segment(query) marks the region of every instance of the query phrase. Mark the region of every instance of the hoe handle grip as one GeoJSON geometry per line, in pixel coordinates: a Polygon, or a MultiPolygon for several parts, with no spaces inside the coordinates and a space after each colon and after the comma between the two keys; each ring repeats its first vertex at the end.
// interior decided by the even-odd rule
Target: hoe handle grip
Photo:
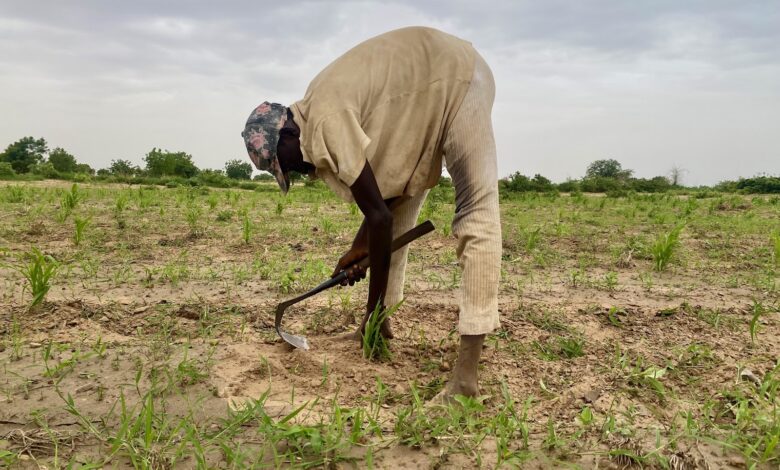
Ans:
{"type": "MultiPolygon", "coordinates": [[[[435,230],[435,228],[431,221],[428,220],[411,229],[392,241],[391,252],[394,252],[415,240],[435,230]]],[[[366,270],[370,265],[370,256],[367,256],[358,261],[357,265],[366,270]]],[[[346,271],[342,271],[337,277],[339,277],[343,274],[346,279],[346,271]]]]}

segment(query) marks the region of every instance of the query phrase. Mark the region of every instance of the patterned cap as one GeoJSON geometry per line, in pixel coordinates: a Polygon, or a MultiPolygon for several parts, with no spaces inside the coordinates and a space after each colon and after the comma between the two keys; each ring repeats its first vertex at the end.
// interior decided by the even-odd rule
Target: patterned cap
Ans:
{"type": "Polygon", "coordinates": [[[287,107],[277,103],[264,102],[253,110],[246,123],[245,129],[241,134],[244,139],[248,154],[257,169],[271,173],[275,178],[283,193],[287,193],[289,186],[289,180],[282,171],[277,155],[277,146],[279,139],[279,132],[287,120],[287,107]]]}

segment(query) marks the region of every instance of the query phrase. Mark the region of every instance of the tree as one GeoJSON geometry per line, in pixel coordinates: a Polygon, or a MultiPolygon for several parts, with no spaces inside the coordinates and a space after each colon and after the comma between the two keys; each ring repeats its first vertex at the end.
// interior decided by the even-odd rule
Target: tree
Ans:
{"type": "Polygon", "coordinates": [[[235,179],[243,179],[247,180],[251,179],[252,169],[252,165],[248,162],[238,159],[234,159],[226,162],[225,167],[225,173],[228,178],[235,179]]]}
{"type": "Polygon", "coordinates": [[[77,163],[73,170],[74,173],[94,175],[95,174],[95,170],[89,165],[85,163],[77,163]]]}
{"type": "Polygon", "coordinates": [[[49,153],[49,161],[58,172],[69,173],[74,173],[77,165],[76,158],[60,147],[57,147],[49,153]]]}
{"type": "Polygon", "coordinates": [[[264,182],[268,182],[275,181],[275,179],[270,173],[264,172],[262,172],[254,176],[253,180],[258,181],[264,182]]]}
{"type": "Polygon", "coordinates": [[[40,163],[44,160],[44,155],[47,151],[47,145],[45,139],[41,138],[37,139],[29,136],[21,139],[9,145],[6,149],[0,156],[0,161],[9,162],[16,173],[25,173],[29,172],[31,166],[40,163]]]}
{"type": "Polygon", "coordinates": [[[177,176],[189,178],[198,174],[199,170],[192,161],[192,156],[184,152],[174,152],[153,148],[145,157],[146,169],[150,176],[177,176]]]}
{"type": "Polygon", "coordinates": [[[624,170],[619,162],[613,159],[604,159],[602,160],[596,160],[589,165],[586,171],[586,178],[593,178],[599,177],[603,178],[626,179],[632,175],[633,171],[631,170],[624,170]]]}
{"type": "Polygon", "coordinates": [[[128,176],[137,174],[140,170],[138,167],[128,160],[118,159],[116,160],[112,160],[108,170],[111,174],[116,175],[121,175],[128,176]]]}
{"type": "Polygon", "coordinates": [[[681,184],[683,175],[688,172],[687,170],[676,165],[674,165],[669,172],[669,178],[671,183],[673,187],[677,187],[681,184]]]}

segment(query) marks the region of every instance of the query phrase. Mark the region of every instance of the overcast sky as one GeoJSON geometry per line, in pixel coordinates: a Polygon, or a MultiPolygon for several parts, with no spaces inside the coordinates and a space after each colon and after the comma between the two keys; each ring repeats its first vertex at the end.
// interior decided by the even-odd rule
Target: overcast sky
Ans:
{"type": "Polygon", "coordinates": [[[657,0],[590,1],[436,0],[357,2],[327,1],[76,1],[0,0],[0,148],[26,135],[46,138],[51,147],[62,147],[98,169],[121,157],[141,164],[143,155],[153,147],[190,152],[200,168],[221,168],[229,158],[248,159],[239,134],[250,111],[265,99],[288,104],[301,98],[310,80],[328,63],[362,40],[398,27],[418,25],[433,26],[471,41],[492,67],[498,87],[493,116],[501,177],[513,172],[540,173],[556,181],[581,177],[590,161],[613,157],[643,178],[667,173],[674,165],[686,169],[686,184],[712,184],[724,179],[761,173],[780,174],[780,5],[779,1],[657,0]]]}

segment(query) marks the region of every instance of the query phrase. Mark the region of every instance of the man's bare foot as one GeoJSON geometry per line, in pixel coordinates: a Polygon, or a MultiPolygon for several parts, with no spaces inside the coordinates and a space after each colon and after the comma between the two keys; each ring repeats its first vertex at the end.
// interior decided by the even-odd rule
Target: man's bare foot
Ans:
{"type": "Polygon", "coordinates": [[[342,333],[334,337],[334,340],[344,342],[356,341],[360,342],[362,339],[362,332],[358,329],[359,330],[343,333],[342,333]]]}
{"type": "MultiPolygon", "coordinates": [[[[364,324],[361,327],[354,331],[341,334],[334,338],[338,341],[362,341],[364,329],[364,324]]],[[[393,339],[394,337],[391,326],[390,319],[386,319],[384,323],[380,326],[380,332],[383,337],[387,339],[393,339]]]]}
{"type": "Polygon", "coordinates": [[[450,379],[441,392],[432,399],[429,403],[434,404],[444,404],[451,403],[455,395],[462,395],[472,397],[478,396],[478,377],[477,370],[485,335],[462,335],[459,350],[458,357],[450,379]]]}
{"type": "Polygon", "coordinates": [[[386,318],[380,327],[380,332],[383,337],[387,339],[393,339],[394,337],[390,318],[386,318]]]}
{"type": "Polygon", "coordinates": [[[439,393],[426,403],[426,405],[436,406],[437,405],[444,406],[456,403],[454,397],[460,395],[470,397],[476,397],[478,394],[478,388],[476,383],[463,384],[465,383],[457,384],[451,379],[439,393]]]}

